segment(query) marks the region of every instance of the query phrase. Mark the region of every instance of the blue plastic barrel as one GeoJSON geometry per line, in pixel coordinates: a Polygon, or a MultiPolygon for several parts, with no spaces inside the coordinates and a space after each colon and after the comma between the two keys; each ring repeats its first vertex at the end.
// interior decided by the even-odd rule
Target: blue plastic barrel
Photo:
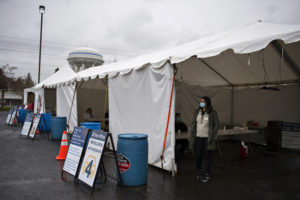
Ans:
{"type": "Polygon", "coordinates": [[[79,124],[81,125],[79,126],[94,130],[100,130],[101,128],[101,123],[99,122],[83,122],[79,124]]]}
{"type": "Polygon", "coordinates": [[[25,109],[21,109],[17,110],[19,111],[18,121],[21,123],[23,123],[23,117],[22,119],[23,115],[23,110],[25,109]]]}
{"type": "MultiPolygon", "coordinates": [[[[83,127],[94,130],[101,130],[101,123],[99,122],[84,122],[80,123],[80,126],[83,127]]],[[[87,138],[88,136],[87,143],[88,143],[91,133],[92,132],[89,132],[87,138]]]]}
{"type": "Polygon", "coordinates": [[[51,130],[51,113],[41,113],[41,116],[42,116],[40,122],[40,127],[42,130],[40,131],[46,132],[50,132],[51,130]]]}
{"type": "Polygon", "coordinates": [[[147,183],[148,171],[148,145],[147,134],[142,134],[129,133],[123,134],[118,135],[117,150],[118,148],[118,162],[121,174],[122,184],[126,186],[136,186],[143,185],[147,183]]]}
{"type": "Polygon", "coordinates": [[[67,130],[66,129],[66,117],[52,117],[51,120],[51,138],[55,140],[57,139],[61,139],[62,137],[63,131],[67,130]]]}
{"type": "Polygon", "coordinates": [[[23,116],[21,117],[22,119],[22,123],[24,123],[27,115],[29,113],[33,111],[28,111],[27,109],[23,109],[22,114],[21,113],[19,114],[23,116]]]}

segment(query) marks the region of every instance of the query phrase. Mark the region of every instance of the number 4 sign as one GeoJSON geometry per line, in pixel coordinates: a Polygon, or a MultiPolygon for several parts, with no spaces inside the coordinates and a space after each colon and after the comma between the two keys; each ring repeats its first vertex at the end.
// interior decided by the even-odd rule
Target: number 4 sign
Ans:
{"type": "Polygon", "coordinates": [[[90,155],[89,157],[88,155],[88,157],[85,163],[84,162],[84,166],[85,170],[81,172],[84,174],[86,174],[87,178],[89,178],[90,174],[92,178],[95,174],[96,168],[95,164],[96,162],[96,157],[90,155]]]}
{"type": "Polygon", "coordinates": [[[93,131],[88,143],[81,168],[79,174],[78,179],[82,181],[88,185],[94,188],[94,184],[96,179],[99,166],[102,157],[103,151],[107,141],[107,138],[108,134],[99,130],[93,130],[93,131]]]}

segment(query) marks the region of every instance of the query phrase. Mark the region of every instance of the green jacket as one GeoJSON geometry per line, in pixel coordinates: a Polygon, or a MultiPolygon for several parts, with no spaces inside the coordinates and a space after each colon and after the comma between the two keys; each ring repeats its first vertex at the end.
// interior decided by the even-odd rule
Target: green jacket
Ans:
{"type": "MultiPolygon", "coordinates": [[[[212,110],[209,114],[209,128],[208,139],[207,150],[214,150],[216,146],[215,141],[215,137],[217,133],[220,126],[220,125],[217,113],[216,111],[212,110]]],[[[195,140],[197,129],[197,117],[199,113],[200,109],[200,106],[195,112],[193,118],[191,130],[191,136],[189,146],[190,144],[190,148],[193,152],[195,149],[195,140]]]]}

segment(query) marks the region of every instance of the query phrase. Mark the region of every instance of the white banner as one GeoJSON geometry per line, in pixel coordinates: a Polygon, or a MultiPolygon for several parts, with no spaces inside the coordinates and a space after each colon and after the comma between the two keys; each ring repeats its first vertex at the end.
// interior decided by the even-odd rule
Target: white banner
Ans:
{"type": "Polygon", "coordinates": [[[57,87],[56,94],[57,112],[57,116],[63,116],[67,117],[67,122],[69,122],[69,125],[70,131],[73,131],[74,127],[76,127],[78,125],[77,118],[77,93],[75,93],[74,101],[73,98],[75,87],[74,85],[69,85],[67,86],[63,86],[57,87]],[[69,118],[70,110],[71,111],[70,120],[69,118]],[[73,107],[72,104],[72,100],[73,102],[73,107]],[[72,111],[71,109],[72,106],[72,111]]]}
{"type": "MultiPolygon", "coordinates": [[[[145,67],[142,69],[134,70],[128,74],[109,78],[109,127],[115,141],[117,144],[118,134],[125,133],[142,133],[148,135],[149,148],[148,163],[157,167],[161,167],[161,161],[160,157],[162,153],[165,132],[168,115],[172,83],[173,72],[169,63],[166,63],[163,67],[156,69],[152,67],[145,67]]],[[[171,171],[175,169],[175,161],[174,148],[175,144],[174,125],[174,117],[175,93],[174,91],[168,131],[164,156],[164,169],[171,171]]]]}

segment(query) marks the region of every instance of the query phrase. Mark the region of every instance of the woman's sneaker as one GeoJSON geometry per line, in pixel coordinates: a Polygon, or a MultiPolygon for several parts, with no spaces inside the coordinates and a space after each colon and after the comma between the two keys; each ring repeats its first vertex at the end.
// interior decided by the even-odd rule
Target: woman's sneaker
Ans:
{"type": "Polygon", "coordinates": [[[207,180],[211,178],[211,177],[208,173],[204,173],[206,174],[203,176],[205,176],[207,180]]]}
{"type": "Polygon", "coordinates": [[[206,176],[202,176],[200,179],[200,181],[204,183],[208,181],[208,180],[206,176]]]}
{"type": "Polygon", "coordinates": [[[201,170],[197,170],[196,173],[196,178],[199,179],[201,178],[201,170]]]}

